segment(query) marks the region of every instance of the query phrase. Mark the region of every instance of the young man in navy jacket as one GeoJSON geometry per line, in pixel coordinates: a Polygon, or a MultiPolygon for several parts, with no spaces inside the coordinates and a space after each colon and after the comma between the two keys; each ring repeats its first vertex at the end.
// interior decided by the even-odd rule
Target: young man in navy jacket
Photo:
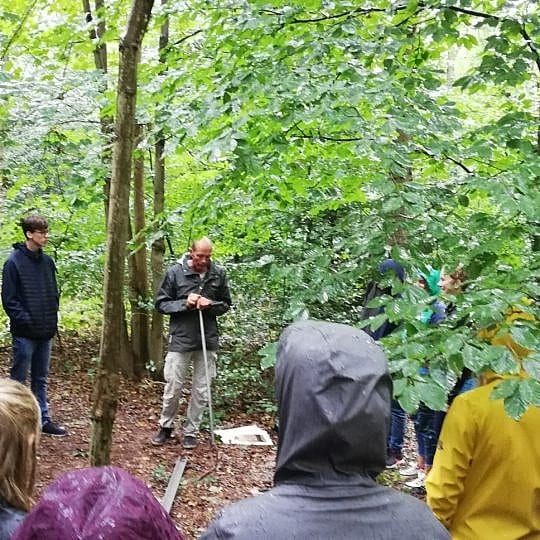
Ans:
{"type": "Polygon", "coordinates": [[[26,241],[13,244],[13,250],[3,267],[1,296],[3,307],[9,318],[13,349],[13,361],[10,374],[11,378],[24,384],[30,370],[31,378],[31,389],[39,404],[41,413],[42,433],[54,436],[66,436],[66,430],[52,421],[48,411],[47,394],[48,375],[53,336],[57,330],[59,299],[59,292],[56,280],[56,269],[53,260],[42,251],[48,240],[48,224],[46,219],[39,215],[34,214],[22,219],[21,225],[26,241]]]}

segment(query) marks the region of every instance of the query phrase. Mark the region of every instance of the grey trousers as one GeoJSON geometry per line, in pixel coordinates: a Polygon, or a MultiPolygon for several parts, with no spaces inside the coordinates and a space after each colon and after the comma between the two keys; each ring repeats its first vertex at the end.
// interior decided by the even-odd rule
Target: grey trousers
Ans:
{"type": "MultiPolygon", "coordinates": [[[[184,435],[194,435],[198,432],[203,413],[208,404],[208,395],[203,352],[200,350],[191,352],[168,352],[165,359],[164,376],[166,382],[163,395],[163,407],[159,423],[161,427],[172,428],[179,409],[182,396],[182,389],[190,364],[193,366],[191,396],[186,415],[184,430],[184,435]]],[[[217,351],[207,351],[209,376],[210,380],[215,376],[217,351]]]]}

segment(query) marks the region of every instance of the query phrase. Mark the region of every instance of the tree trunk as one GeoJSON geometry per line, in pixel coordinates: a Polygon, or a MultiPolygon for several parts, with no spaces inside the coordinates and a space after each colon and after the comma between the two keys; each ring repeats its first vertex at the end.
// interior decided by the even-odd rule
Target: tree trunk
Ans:
{"type": "MultiPolygon", "coordinates": [[[[139,247],[129,258],[130,276],[131,331],[131,345],[133,356],[132,375],[139,380],[144,374],[146,362],[149,358],[149,333],[150,317],[148,305],[150,292],[148,285],[147,258],[145,239],[143,233],[145,226],[144,188],[144,160],[142,152],[137,152],[134,158],[133,191],[133,237],[139,247]]],[[[137,126],[137,140],[141,141],[143,132],[142,127],[137,126]]]]}
{"type": "MultiPolygon", "coordinates": [[[[404,208],[400,208],[394,212],[390,219],[392,224],[391,231],[387,237],[387,243],[392,246],[401,246],[407,244],[407,232],[402,225],[402,217],[400,217],[404,212],[404,208]]],[[[390,173],[391,180],[397,185],[412,181],[412,170],[409,166],[401,176],[395,173],[390,173]]],[[[405,144],[410,138],[410,136],[401,130],[398,130],[398,136],[396,140],[396,144],[405,144]]]]}
{"type": "MultiPolygon", "coordinates": [[[[100,41],[106,30],[105,21],[102,15],[104,9],[103,0],[95,0],[95,10],[98,14],[98,26],[89,28],[89,36],[92,41],[99,40],[93,51],[95,67],[105,75],[108,71],[108,64],[106,43],[100,41]]],[[[100,115],[101,132],[106,142],[100,157],[106,171],[108,171],[111,159],[111,153],[109,149],[113,133],[113,118],[110,114],[105,114],[101,110],[100,115]]],[[[110,175],[106,174],[104,180],[103,188],[105,219],[107,219],[108,213],[110,190],[110,175]]],[[[93,17],[89,0],[82,0],[85,19],[88,24],[92,23],[93,17]]],[[[104,94],[107,89],[107,84],[105,76],[100,91],[104,94]]]]}
{"type": "MultiPolygon", "coordinates": [[[[164,210],[165,163],[164,158],[165,141],[160,134],[155,145],[154,190],[153,205],[154,219],[158,220],[164,210]]],[[[163,369],[163,316],[155,308],[152,313],[149,346],[149,358],[153,361],[155,368],[154,374],[160,377],[163,369]]],[[[163,275],[164,241],[160,238],[152,243],[151,258],[152,290],[155,297],[163,275]]],[[[161,64],[166,62],[165,53],[169,39],[169,23],[167,17],[161,27],[159,43],[159,56],[161,64]]],[[[168,0],[162,0],[162,5],[166,4],[168,0]]]]}
{"type": "Polygon", "coordinates": [[[108,464],[110,460],[110,452],[112,444],[112,432],[117,408],[119,379],[118,365],[121,352],[123,311],[123,293],[127,232],[127,218],[129,207],[129,191],[134,132],[134,124],[137,88],[137,70],[142,42],[149,20],[154,0],[133,0],[126,33],[119,46],[119,70],[116,109],[116,138],[113,150],[113,161],[108,219],[107,241],[104,286],[103,328],[102,329],[98,373],[94,389],[92,413],[92,432],[90,448],[90,461],[93,466],[108,464]]]}

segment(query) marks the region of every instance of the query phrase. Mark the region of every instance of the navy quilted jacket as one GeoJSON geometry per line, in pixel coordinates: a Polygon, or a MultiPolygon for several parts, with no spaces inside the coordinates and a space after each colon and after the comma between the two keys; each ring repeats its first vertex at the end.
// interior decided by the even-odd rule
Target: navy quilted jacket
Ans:
{"type": "Polygon", "coordinates": [[[59,293],[56,278],[56,270],[53,260],[41,250],[32,253],[23,242],[12,245],[14,249],[4,265],[2,277],[2,305],[10,320],[10,331],[14,336],[35,339],[49,339],[53,337],[57,329],[59,300],[59,293]]]}

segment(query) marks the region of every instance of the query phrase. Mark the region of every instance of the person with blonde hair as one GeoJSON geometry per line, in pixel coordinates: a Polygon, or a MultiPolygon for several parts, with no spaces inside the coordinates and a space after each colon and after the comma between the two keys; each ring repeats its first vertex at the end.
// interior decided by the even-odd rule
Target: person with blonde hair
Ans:
{"type": "Polygon", "coordinates": [[[34,488],[36,472],[36,453],[41,429],[40,422],[40,409],[36,399],[30,390],[23,385],[15,381],[7,379],[0,379],[0,540],[8,540],[19,525],[23,520],[33,503],[32,495],[34,488]]]}

